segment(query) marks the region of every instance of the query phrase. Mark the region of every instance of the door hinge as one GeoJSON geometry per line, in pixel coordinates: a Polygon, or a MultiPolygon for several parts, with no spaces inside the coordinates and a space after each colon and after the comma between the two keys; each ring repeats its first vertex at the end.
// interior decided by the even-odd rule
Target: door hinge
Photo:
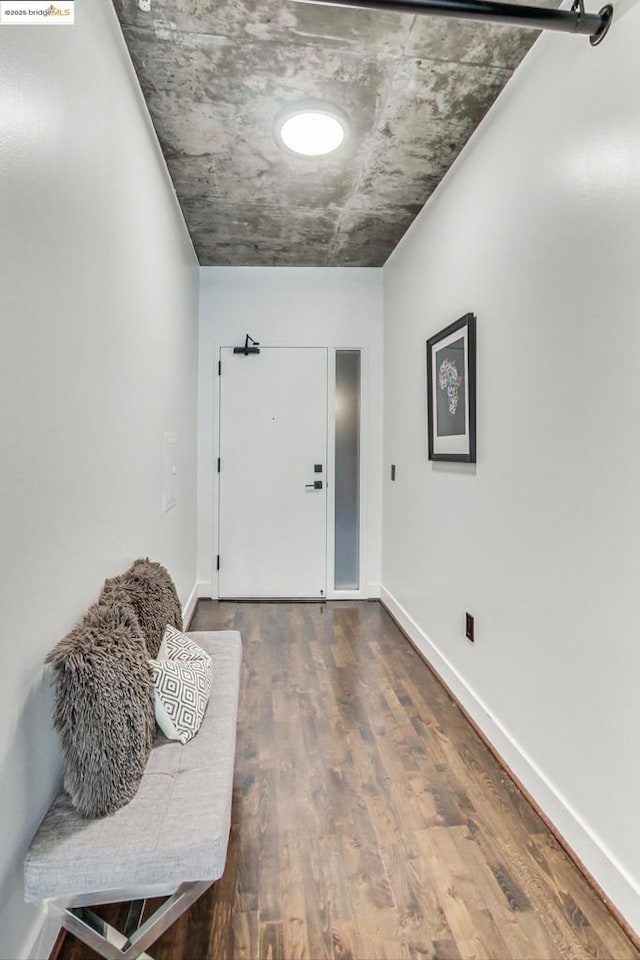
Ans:
{"type": "Polygon", "coordinates": [[[220,555],[217,555],[217,561],[216,570],[219,571],[220,569],[220,555]]]}
{"type": "Polygon", "coordinates": [[[219,457],[217,460],[217,472],[220,473],[221,467],[221,460],[219,457]]]}
{"type": "Polygon", "coordinates": [[[221,375],[222,365],[221,361],[218,361],[218,373],[219,377],[221,375]]]}

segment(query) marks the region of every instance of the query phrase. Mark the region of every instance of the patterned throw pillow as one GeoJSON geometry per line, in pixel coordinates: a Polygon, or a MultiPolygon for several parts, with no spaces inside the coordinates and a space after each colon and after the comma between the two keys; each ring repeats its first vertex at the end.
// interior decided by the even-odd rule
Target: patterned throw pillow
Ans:
{"type": "Polygon", "coordinates": [[[212,686],[212,667],[210,657],[205,654],[205,658],[187,661],[171,659],[150,661],[154,682],[155,712],[157,723],[167,738],[185,744],[197,734],[205,713],[212,686]]]}
{"type": "Polygon", "coordinates": [[[206,709],[212,684],[212,664],[210,656],[188,636],[168,624],[165,629],[156,661],[151,661],[155,687],[155,709],[158,725],[168,738],[180,740],[184,744],[197,733],[206,709]]]}
{"type": "Polygon", "coordinates": [[[157,656],[157,660],[176,660],[189,661],[205,659],[211,660],[209,655],[189,637],[170,625],[166,625],[161,646],[157,656]]]}

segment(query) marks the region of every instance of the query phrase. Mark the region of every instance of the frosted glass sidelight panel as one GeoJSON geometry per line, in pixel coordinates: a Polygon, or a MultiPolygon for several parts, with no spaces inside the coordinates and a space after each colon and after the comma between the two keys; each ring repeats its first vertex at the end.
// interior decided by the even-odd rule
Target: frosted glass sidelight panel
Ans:
{"type": "Polygon", "coordinates": [[[335,534],[334,587],[340,590],[359,589],[359,577],[360,431],[361,351],[337,350],[336,355],[335,435],[335,534]]]}

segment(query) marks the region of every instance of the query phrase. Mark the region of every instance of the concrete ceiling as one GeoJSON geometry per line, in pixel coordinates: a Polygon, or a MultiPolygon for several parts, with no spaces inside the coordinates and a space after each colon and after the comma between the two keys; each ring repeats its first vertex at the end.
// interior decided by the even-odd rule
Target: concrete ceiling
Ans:
{"type": "Polygon", "coordinates": [[[321,7],[281,0],[150,0],[151,12],[142,12],[138,0],[113,0],[201,265],[379,266],[384,263],[538,35],[532,30],[403,14],[321,7]],[[273,137],[273,118],[284,105],[305,98],[324,98],[344,108],[351,120],[351,136],[346,147],[323,159],[298,158],[280,150],[273,137]]]}

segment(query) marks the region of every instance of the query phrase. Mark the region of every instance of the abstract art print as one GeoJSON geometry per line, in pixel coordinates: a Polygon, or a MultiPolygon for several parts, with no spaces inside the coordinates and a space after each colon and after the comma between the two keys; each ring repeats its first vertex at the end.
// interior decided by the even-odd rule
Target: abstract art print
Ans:
{"type": "Polygon", "coordinates": [[[476,319],[474,314],[468,313],[427,340],[427,393],[428,451],[429,459],[476,463],[475,367],[476,363],[476,319]]]}

